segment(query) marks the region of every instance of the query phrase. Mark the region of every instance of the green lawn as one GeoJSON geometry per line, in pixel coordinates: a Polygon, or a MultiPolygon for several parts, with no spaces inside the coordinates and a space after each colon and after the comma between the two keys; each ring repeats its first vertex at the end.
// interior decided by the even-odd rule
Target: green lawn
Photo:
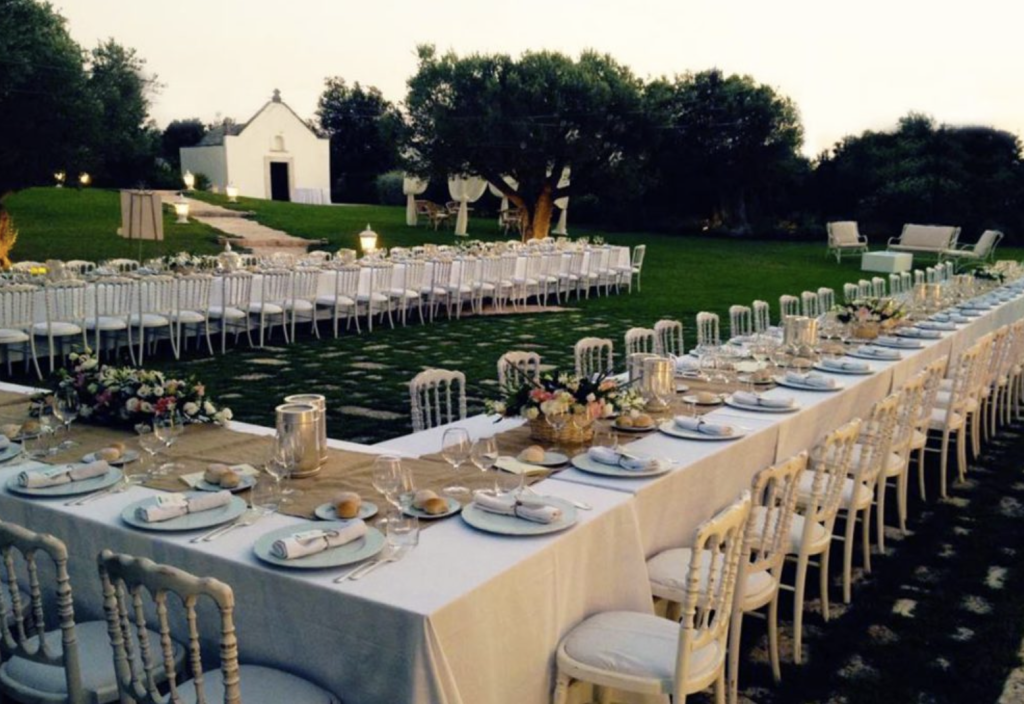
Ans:
{"type": "MultiPolygon", "coordinates": [[[[272,424],[273,410],[283,396],[302,391],[323,393],[328,396],[330,436],[372,443],[411,431],[405,383],[420,370],[431,366],[460,369],[467,373],[471,413],[483,410],[483,400],[495,394],[495,361],[510,349],[534,349],[549,363],[571,366],[573,343],[587,335],[609,337],[621,353],[624,332],[631,326],[650,327],[663,316],[683,320],[688,341],[693,340],[694,316],[703,309],[720,313],[726,327],[728,305],[763,298],[777,315],[778,296],[829,285],[841,295],[843,283],[861,278],[858,256],[839,263],[825,256],[824,243],[802,243],[634,232],[610,233],[571,224],[572,236],[601,234],[614,245],[648,245],[642,292],[568,302],[569,312],[445,320],[430,325],[347,334],[334,341],[325,325],[321,341],[310,338],[307,327],[295,344],[285,347],[279,334],[265,349],[247,349],[244,343],[221,357],[190,353],[179,362],[164,355],[146,364],[199,376],[233,409],[240,420],[272,424]]],[[[22,234],[15,252],[18,258],[55,256],[93,258],[128,254],[126,243],[112,235],[118,219],[115,192],[37,189],[17,194],[8,201],[22,234]]],[[[329,248],[357,247],[356,235],[369,222],[379,234],[381,246],[409,246],[425,242],[452,243],[457,239],[450,232],[406,227],[403,208],[374,206],[312,206],[243,199],[236,207],[253,212],[258,222],[304,237],[329,239],[329,248]]],[[[213,251],[212,236],[197,225],[180,228],[168,222],[173,251],[190,248],[196,251],[213,251]]],[[[470,236],[487,240],[501,237],[493,218],[474,218],[470,236]]],[[[1020,258],[1024,250],[1004,248],[1000,256],[1020,258]]],[[[225,198],[203,193],[202,199],[224,204],[225,198]]]]}
{"type": "MultiPolygon", "coordinates": [[[[119,257],[139,258],[139,242],[131,242],[115,235],[121,224],[119,192],[99,189],[49,188],[33,188],[11,194],[3,200],[3,207],[9,211],[20,234],[11,256],[14,262],[27,260],[44,261],[51,258],[97,260],[119,257]]],[[[143,242],[141,252],[144,259],[185,250],[197,253],[215,253],[220,250],[216,241],[219,232],[192,220],[188,225],[178,225],[169,209],[165,208],[163,216],[165,240],[161,242],[143,242]]]]}

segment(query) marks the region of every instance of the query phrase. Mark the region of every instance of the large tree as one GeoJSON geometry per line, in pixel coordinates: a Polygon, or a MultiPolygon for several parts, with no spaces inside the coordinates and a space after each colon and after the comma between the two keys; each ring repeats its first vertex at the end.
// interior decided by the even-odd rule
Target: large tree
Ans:
{"type": "Polygon", "coordinates": [[[476,54],[462,58],[454,53],[438,54],[433,46],[420,46],[418,71],[410,80],[407,101],[409,128],[406,155],[409,169],[422,175],[455,174],[475,175],[487,179],[527,214],[526,238],[543,238],[549,233],[555,199],[580,192],[579,184],[617,167],[636,138],[642,84],[631,72],[608,56],[588,51],[576,60],[556,52],[527,52],[517,59],[503,54],[476,54]],[[572,167],[572,184],[559,184],[564,168],[572,167]],[[517,188],[506,183],[505,175],[517,181],[517,188]]]}
{"type": "Polygon", "coordinates": [[[330,139],[332,200],[344,202],[371,202],[375,195],[375,180],[377,176],[395,168],[398,163],[398,141],[402,125],[402,117],[396,107],[384,98],[378,89],[372,86],[364,88],[358,81],[350,87],[342,77],[332,77],[325,80],[325,88],[319,99],[316,115],[317,127],[330,139]]]}
{"type": "Polygon", "coordinates": [[[159,148],[159,134],[149,119],[148,112],[150,106],[149,95],[157,88],[156,77],[145,73],[145,62],[134,49],[122,46],[110,38],[93,49],[90,55],[88,88],[99,106],[98,128],[92,140],[97,180],[101,183],[120,186],[129,186],[144,180],[151,174],[154,160],[159,148]]]}
{"type": "Polygon", "coordinates": [[[94,129],[95,105],[87,87],[83,52],[68,33],[65,20],[49,4],[28,0],[3,0],[0,4],[0,166],[0,192],[32,184],[53,183],[52,174],[58,170],[66,170],[72,175],[82,168],[86,155],[85,147],[94,129]]]}
{"type": "Polygon", "coordinates": [[[727,75],[716,69],[650,82],[645,93],[646,110],[659,129],[652,154],[652,165],[662,186],[660,196],[664,199],[678,200],[717,226],[736,232],[745,232],[750,230],[749,206],[761,204],[777,195],[779,187],[807,168],[807,162],[798,154],[803,135],[797,108],[791,100],[748,76],[727,75]]]}
{"type": "Polygon", "coordinates": [[[161,135],[161,156],[176,170],[180,168],[180,148],[194,146],[200,142],[207,132],[207,126],[198,118],[190,118],[171,121],[161,135]]]}

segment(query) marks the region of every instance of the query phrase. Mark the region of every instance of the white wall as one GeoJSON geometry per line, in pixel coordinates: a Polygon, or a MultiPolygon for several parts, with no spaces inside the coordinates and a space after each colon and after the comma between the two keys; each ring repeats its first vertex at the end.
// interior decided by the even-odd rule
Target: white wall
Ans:
{"type": "Polygon", "coordinates": [[[202,173],[210,179],[211,185],[216,187],[222,193],[228,182],[228,174],[224,148],[219,146],[180,148],[181,172],[190,171],[194,174],[202,173]]]}
{"type": "Polygon", "coordinates": [[[317,138],[293,112],[282,103],[272,102],[253,119],[239,135],[224,137],[228,177],[243,196],[269,199],[271,195],[270,176],[270,161],[289,162],[291,199],[295,200],[295,188],[330,189],[329,140],[317,138]],[[283,140],[284,151],[275,150],[275,139],[279,135],[283,140]]]}

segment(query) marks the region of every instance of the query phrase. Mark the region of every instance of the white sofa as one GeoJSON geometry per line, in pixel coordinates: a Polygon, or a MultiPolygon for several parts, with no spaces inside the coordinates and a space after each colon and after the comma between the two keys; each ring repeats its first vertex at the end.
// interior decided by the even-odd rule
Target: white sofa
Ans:
{"type": "Polygon", "coordinates": [[[891,251],[931,254],[941,257],[944,252],[955,248],[960,231],[959,227],[950,226],[905,224],[901,234],[898,238],[889,238],[887,249],[891,251]]]}

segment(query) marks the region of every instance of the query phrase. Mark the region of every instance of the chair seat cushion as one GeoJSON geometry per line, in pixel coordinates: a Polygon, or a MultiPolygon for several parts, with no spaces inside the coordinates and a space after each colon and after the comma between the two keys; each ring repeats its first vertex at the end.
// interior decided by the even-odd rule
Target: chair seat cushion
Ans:
{"type": "Polygon", "coordinates": [[[142,328],[159,327],[169,326],[170,321],[166,316],[150,313],[145,313],[140,316],[134,313],[130,318],[131,325],[136,327],[140,326],[140,320],[142,328]]]}
{"type": "MultiPolygon", "coordinates": [[[[82,684],[89,701],[108,702],[117,700],[117,688],[113,663],[113,651],[109,641],[106,621],[90,621],[75,625],[76,629],[82,684]]],[[[67,694],[66,680],[63,668],[34,662],[18,657],[12,657],[0,667],[0,690],[33,692],[38,699],[67,694]]],[[[62,653],[61,631],[56,629],[46,633],[45,637],[51,652],[62,653]]],[[[160,652],[160,635],[150,630],[149,634],[150,644],[160,652]]],[[[180,664],[184,657],[184,649],[175,642],[175,661],[180,664]]],[[[158,679],[162,681],[165,677],[161,657],[157,658],[161,664],[158,670],[158,679]]],[[[137,655],[137,659],[141,666],[141,657],[137,655]]],[[[34,642],[34,637],[30,642],[30,648],[34,642]]]]}
{"type": "Polygon", "coordinates": [[[209,315],[211,318],[238,319],[247,317],[247,313],[239,308],[215,306],[209,309],[209,315]]]}
{"type": "Polygon", "coordinates": [[[90,330],[94,330],[98,329],[102,331],[117,330],[123,330],[127,328],[127,323],[125,319],[121,318],[106,316],[100,316],[98,319],[94,318],[85,320],[85,327],[90,330]]]}
{"type": "Polygon", "coordinates": [[[473,290],[471,286],[467,285],[454,285],[447,288],[452,293],[456,293],[465,294],[472,293],[473,290]]]}
{"type": "Polygon", "coordinates": [[[929,427],[934,430],[942,430],[948,426],[951,430],[955,430],[962,426],[963,422],[961,415],[944,408],[934,408],[930,418],[929,427]]]}
{"type": "MultiPolygon", "coordinates": [[[[692,550],[688,548],[678,548],[664,551],[647,561],[648,574],[654,595],[680,602],[685,597],[686,585],[692,557],[692,550]]],[[[747,572],[744,588],[744,610],[752,610],[758,606],[745,607],[749,603],[763,604],[762,598],[774,592],[775,580],[768,571],[747,572]]],[[[711,562],[711,552],[704,550],[701,557],[700,589],[706,592],[711,562]]],[[[716,577],[716,584],[720,586],[721,576],[716,577]]],[[[721,564],[719,559],[719,574],[721,564]]]]}
{"type": "MultiPolygon", "coordinates": [[[[587,619],[573,629],[563,641],[562,648],[571,659],[587,666],[642,679],[659,682],[663,691],[670,691],[674,680],[681,625],[654,615],[636,612],[614,611],[598,614],[587,619]]],[[[693,679],[700,679],[714,673],[724,662],[724,650],[714,641],[691,654],[689,676],[693,679]]]]}
{"type": "MultiPolygon", "coordinates": [[[[275,669],[252,665],[241,665],[239,669],[241,701],[245,704],[339,704],[338,698],[317,686],[296,676],[275,669]]],[[[205,698],[206,702],[219,704],[224,701],[224,688],[222,671],[217,669],[203,673],[205,698]]],[[[178,691],[182,704],[197,704],[195,688],[191,681],[178,684],[178,691]]]]}
{"type": "MultiPolygon", "coordinates": [[[[891,451],[885,465],[882,470],[884,476],[888,477],[901,475],[904,465],[904,461],[898,453],[891,451]]],[[[851,472],[858,466],[861,460],[861,454],[864,450],[864,445],[857,443],[853,449],[851,459],[851,472]]]]}
{"type": "MultiPolygon", "coordinates": [[[[822,524],[814,522],[810,529],[809,544],[807,548],[808,554],[816,554],[822,552],[829,543],[831,536],[822,524]]],[[[799,514],[793,514],[790,530],[790,554],[799,554],[803,541],[803,533],[805,529],[806,518],[799,514]]]]}
{"type": "Polygon", "coordinates": [[[316,301],[317,305],[327,307],[351,307],[355,305],[355,301],[351,298],[345,295],[331,296],[325,296],[327,295],[318,297],[316,301]]]}
{"type": "Polygon", "coordinates": [[[29,335],[24,332],[24,331],[12,329],[0,329],[0,344],[9,344],[25,342],[29,341],[29,335]]]}
{"type": "Polygon", "coordinates": [[[359,293],[356,298],[361,302],[369,302],[369,301],[382,303],[386,303],[390,300],[387,295],[379,293],[367,294],[359,293]]]}
{"type": "Polygon", "coordinates": [[[402,298],[415,300],[421,297],[421,294],[416,291],[409,289],[392,289],[389,293],[390,297],[395,298],[402,298]]]}
{"type": "Polygon", "coordinates": [[[257,314],[262,313],[273,315],[282,314],[284,310],[281,304],[265,302],[254,302],[249,305],[248,312],[257,314]]]}
{"type": "Polygon", "coordinates": [[[307,312],[314,309],[314,303],[305,299],[297,299],[284,302],[283,309],[307,312]]]}
{"type": "Polygon", "coordinates": [[[196,311],[186,310],[182,310],[172,316],[178,323],[191,324],[201,323],[206,321],[206,317],[202,314],[196,311]]]}
{"type": "MultiPolygon", "coordinates": [[[[68,322],[54,321],[50,326],[49,331],[53,336],[58,337],[68,336],[81,334],[82,329],[79,325],[68,322]]],[[[48,329],[46,323],[35,323],[32,328],[33,334],[40,336],[48,336],[48,329]]]]}
{"type": "MultiPolygon", "coordinates": [[[[857,484],[852,478],[845,478],[843,486],[840,505],[844,508],[851,508],[851,502],[854,509],[862,509],[870,504],[872,500],[872,493],[868,487],[861,483],[857,484]],[[855,483],[857,487],[855,494],[855,483]]],[[[815,471],[805,470],[800,479],[798,490],[798,504],[807,505],[811,497],[815,471]]]]}

